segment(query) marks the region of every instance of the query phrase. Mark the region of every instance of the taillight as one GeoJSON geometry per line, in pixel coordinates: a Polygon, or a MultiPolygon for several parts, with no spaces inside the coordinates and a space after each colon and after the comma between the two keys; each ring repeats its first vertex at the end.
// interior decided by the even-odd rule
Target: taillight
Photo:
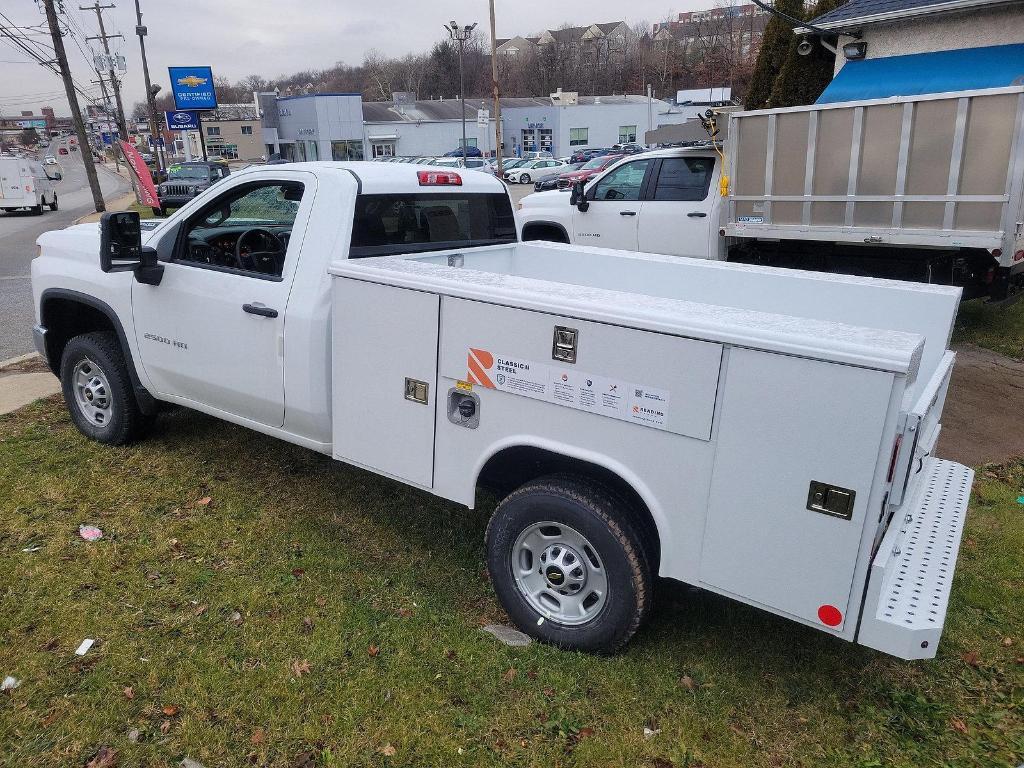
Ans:
{"type": "Polygon", "coordinates": [[[420,186],[462,186],[462,181],[461,176],[455,172],[422,170],[417,172],[418,181],[420,186]]]}
{"type": "Polygon", "coordinates": [[[896,439],[892,453],[888,472],[887,481],[888,483],[892,483],[898,455],[902,441],[904,435],[900,434],[896,439]]]}

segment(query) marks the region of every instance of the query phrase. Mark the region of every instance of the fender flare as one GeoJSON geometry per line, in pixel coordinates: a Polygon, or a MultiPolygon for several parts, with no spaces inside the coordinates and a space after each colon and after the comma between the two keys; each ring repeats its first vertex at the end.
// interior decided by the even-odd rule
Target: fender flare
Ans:
{"type": "Polygon", "coordinates": [[[565,243],[571,243],[571,240],[565,227],[565,226],[559,223],[545,220],[532,220],[523,224],[521,236],[522,237],[530,227],[536,226],[549,227],[559,230],[565,238],[565,243]]]}
{"type": "MultiPolygon", "coordinates": [[[[65,288],[48,288],[41,293],[39,310],[41,322],[45,328],[45,307],[48,299],[62,299],[79,303],[97,310],[109,320],[115,331],[125,359],[135,396],[141,411],[149,416],[159,410],[157,401],[141,382],[122,323],[116,312],[107,304],[101,300],[87,294],[65,288]]],[[[55,358],[55,351],[51,349],[51,343],[44,335],[45,355],[48,364],[55,375],[60,376],[60,360],[55,358]]]]}

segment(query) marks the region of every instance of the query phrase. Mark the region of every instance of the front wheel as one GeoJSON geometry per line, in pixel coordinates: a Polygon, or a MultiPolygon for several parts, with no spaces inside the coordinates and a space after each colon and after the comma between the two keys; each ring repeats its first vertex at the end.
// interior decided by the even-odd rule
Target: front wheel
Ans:
{"type": "Polygon", "coordinates": [[[517,627],[538,639],[564,648],[600,653],[613,653],[630,640],[649,610],[652,598],[652,576],[643,540],[625,502],[600,485],[571,475],[550,475],[519,488],[500,503],[489,522],[486,537],[488,570],[498,598],[517,627]]]}
{"type": "Polygon", "coordinates": [[[112,332],[93,332],[74,337],[67,343],[61,359],[60,376],[64,398],[73,422],[82,434],[99,442],[112,445],[123,445],[141,437],[153,420],[141,412],[136,401],[127,366],[117,338],[112,332]]]}
{"type": "Polygon", "coordinates": [[[531,182],[531,178],[529,174],[523,174],[520,178],[520,183],[528,184],[531,182]]]}
{"type": "Polygon", "coordinates": [[[54,194],[53,200],[49,207],[51,211],[57,211],[58,209],[58,202],[56,194],[54,194]]]}

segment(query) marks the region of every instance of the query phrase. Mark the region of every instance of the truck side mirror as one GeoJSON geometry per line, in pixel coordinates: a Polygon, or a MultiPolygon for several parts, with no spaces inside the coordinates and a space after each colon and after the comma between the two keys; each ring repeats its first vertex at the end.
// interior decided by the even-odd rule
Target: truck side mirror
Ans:
{"type": "Polygon", "coordinates": [[[158,261],[156,249],[141,246],[141,230],[139,213],[132,211],[124,212],[106,212],[101,216],[100,225],[101,234],[100,253],[100,267],[104,273],[133,271],[138,282],[157,286],[161,281],[164,268],[158,261]]]}
{"type": "Polygon", "coordinates": [[[124,212],[104,212],[100,220],[100,267],[103,272],[114,272],[131,271],[141,264],[141,230],[139,213],[132,211],[124,212]]]}
{"type": "Polygon", "coordinates": [[[584,187],[586,182],[578,181],[573,184],[570,200],[570,204],[575,206],[582,212],[586,212],[589,208],[589,202],[586,197],[586,193],[584,187]]]}

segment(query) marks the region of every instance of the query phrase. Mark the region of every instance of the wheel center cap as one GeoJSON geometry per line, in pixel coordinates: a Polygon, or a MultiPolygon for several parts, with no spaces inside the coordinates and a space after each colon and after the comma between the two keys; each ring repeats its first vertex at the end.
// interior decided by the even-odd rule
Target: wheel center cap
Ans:
{"type": "Polygon", "coordinates": [[[565,581],[565,576],[559,567],[549,566],[545,572],[545,577],[552,586],[557,587],[562,586],[565,581]]]}
{"type": "Polygon", "coordinates": [[[91,389],[87,388],[84,392],[85,398],[90,401],[93,399],[93,393],[91,389]]]}

